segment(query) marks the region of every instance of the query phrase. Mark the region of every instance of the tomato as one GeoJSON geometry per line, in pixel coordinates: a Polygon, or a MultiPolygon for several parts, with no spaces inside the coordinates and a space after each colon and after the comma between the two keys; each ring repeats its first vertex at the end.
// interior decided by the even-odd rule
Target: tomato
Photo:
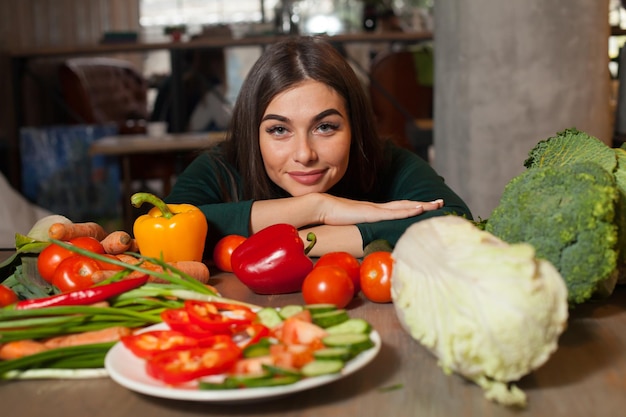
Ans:
{"type": "Polygon", "coordinates": [[[52,284],[58,288],[62,292],[89,288],[94,284],[91,278],[92,273],[100,269],[98,263],[94,260],[86,256],[73,254],[73,255],[65,259],[59,264],[54,273],[52,280],[52,284]]]}
{"type": "Polygon", "coordinates": [[[132,352],[135,356],[146,359],[166,351],[171,351],[188,349],[197,347],[199,343],[197,339],[174,330],[154,330],[121,337],[121,341],[126,348],[132,352]]]}
{"type": "Polygon", "coordinates": [[[320,257],[313,267],[317,267],[327,265],[333,265],[338,266],[346,270],[346,271],[352,280],[354,285],[354,296],[360,291],[360,277],[359,273],[360,269],[360,263],[357,258],[346,252],[339,252],[333,252],[327,253],[320,257]]]}
{"type": "Polygon", "coordinates": [[[218,241],[213,252],[213,260],[217,268],[226,272],[233,272],[231,261],[231,256],[233,252],[246,238],[240,235],[227,235],[218,241]]]}
{"type": "Polygon", "coordinates": [[[75,254],[67,249],[55,244],[50,244],[39,253],[37,263],[38,271],[41,277],[46,281],[50,283],[52,282],[55,271],[59,264],[65,259],[75,254]]]}
{"type": "Polygon", "coordinates": [[[346,270],[337,266],[330,265],[315,267],[305,278],[302,287],[302,293],[305,303],[309,304],[324,303],[330,303],[336,305],[338,309],[345,307],[354,296],[354,285],[346,270]]]}
{"type": "Polygon", "coordinates": [[[0,307],[2,307],[10,305],[18,301],[18,298],[16,293],[10,288],[4,285],[0,285],[0,307]]]}
{"type": "Polygon", "coordinates": [[[69,240],[69,243],[73,245],[98,254],[104,254],[105,252],[103,245],[96,238],[90,237],[84,236],[86,237],[80,237],[74,238],[69,240]]]}
{"type": "Polygon", "coordinates": [[[383,303],[387,303],[392,301],[391,294],[391,276],[393,268],[393,260],[391,252],[381,251],[377,252],[373,252],[366,256],[361,263],[360,278],[361,290],[367,299],[374,302],[383,303]]]}

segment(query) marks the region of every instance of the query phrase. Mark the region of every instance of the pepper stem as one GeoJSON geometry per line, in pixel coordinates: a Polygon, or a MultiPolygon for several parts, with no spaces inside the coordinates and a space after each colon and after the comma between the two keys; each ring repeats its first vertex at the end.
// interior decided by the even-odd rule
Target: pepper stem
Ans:
{"type": "Polygon", "coordinates": [[[134,207],[139,208],[145,202],[152,204],[160,210],[163,218],[170,219],[174,215],[168,206],[164,201],[153,194],[142,192],[132,194],[131,199],[131,203],[134,207]]]}
{"type": "Polygon", "coordinates": [[[307,241],[311,243],[305,248],[304,253],[307,255],[315,245],[317,241],[316,236],[313,232],[309,232],[307,235],[307,241]]]}

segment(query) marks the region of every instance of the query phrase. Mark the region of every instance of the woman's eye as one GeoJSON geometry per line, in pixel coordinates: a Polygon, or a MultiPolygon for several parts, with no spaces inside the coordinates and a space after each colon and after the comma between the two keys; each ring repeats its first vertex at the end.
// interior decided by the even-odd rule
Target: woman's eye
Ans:
{"type": "Polygon", "coordinates": [[[326,123],[328,122],[320,124],[316,129],[322,133],[331,133],[338,129],[338,125],[331,123],[326,123]]]}
{"type": "Polygon", "coordinates": [[[285,134],[287,133],[287,129],[285,127],[281,126],[272,126],[268,128],[267,127],[266,131],[268,134],[280,136],[285,134]]]}

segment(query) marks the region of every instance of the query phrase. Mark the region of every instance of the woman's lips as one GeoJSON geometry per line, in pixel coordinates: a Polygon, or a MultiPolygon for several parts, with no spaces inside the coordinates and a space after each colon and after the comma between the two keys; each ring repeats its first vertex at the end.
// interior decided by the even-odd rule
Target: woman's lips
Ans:
{"type": "Polygon", "coordinates": [[[317,183],[320,179],[324,176],[325,172],[324,170],[315,170],[317,171],[303,172],[298,172],[294,171],[289,173],[290,177],[295,181],[301,184],[305,185],[309,185],[317,183]]]}

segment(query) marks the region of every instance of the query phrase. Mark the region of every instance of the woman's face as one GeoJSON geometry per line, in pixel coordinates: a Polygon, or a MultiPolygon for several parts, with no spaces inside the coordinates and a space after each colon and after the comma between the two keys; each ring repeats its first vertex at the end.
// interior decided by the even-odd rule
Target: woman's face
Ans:
{"type": "Polygon", "coordinates": [[[338,183],[347,170],[351,140],[351,130],[344,100],[335,90],[323,83],[311,80],[306,80],[292,88],[276,95],[266,108],[259,128],[260,148],[266,171],[272,181],[293,196],[298,196],[315,192],[325,192],[338,183]]]}

